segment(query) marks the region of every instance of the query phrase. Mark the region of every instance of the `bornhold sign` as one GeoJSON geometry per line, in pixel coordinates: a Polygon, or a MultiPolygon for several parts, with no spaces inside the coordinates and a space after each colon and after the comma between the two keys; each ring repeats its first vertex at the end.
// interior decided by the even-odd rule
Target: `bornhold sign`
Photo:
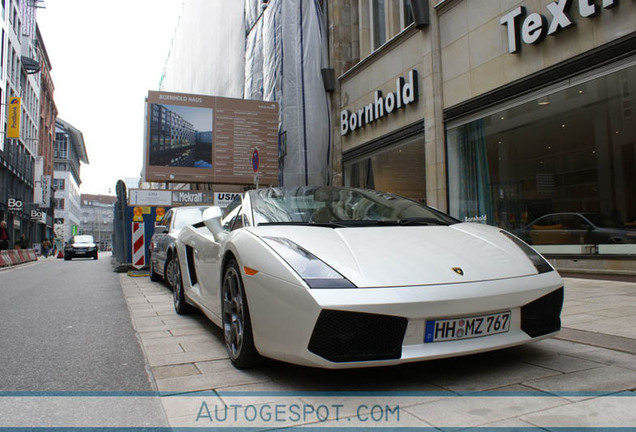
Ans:
{"type": "Polygon", "coordinates": [[[180,183],[200,183],[249,184],[253,183],[252,155],[255,148],[259,148],[261,173],[260,179],[262,183],[276,185],[278,180],[278,103],[272,102],[237,99],[198,95],[149,91],[147,99],[146,132],[144,171],[145,181],[154,181],[180,183]]]}
{"type": "Polygon", "coordinates": [[[411,70],[408,74],[408,82],[401,77],[397,79],[395,84],[396,88],[396,92],[390,92],[385,97],[380,89],[375,91],[373,102],[353,112],[346,110],[341,111],[340,118],[340,133],[343,136],[396,111],[416,101],[418,91],[417,82],[418,84],[417,70],[411,70]]]}

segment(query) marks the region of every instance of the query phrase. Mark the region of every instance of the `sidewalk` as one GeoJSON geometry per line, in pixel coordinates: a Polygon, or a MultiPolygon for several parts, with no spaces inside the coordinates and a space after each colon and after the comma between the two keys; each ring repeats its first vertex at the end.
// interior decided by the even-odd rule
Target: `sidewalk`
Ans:
{"type": "Polygon", "coordinates": [[[256,369],[239,371],[232,366],[226,354],[221,331],[199,313],[183,317],[174,313],[170,289],[164,283],[153,283],[146,277],[131,278],[122,273],[120,280],[139,337],[169,420],[173,427],[259,427],[268,430],[293,426],[402,427],[544,427],[636,427],[636,282],[565,278],[566,300],[562,315],[563,330],[558,337],[523,346],[490,353],[390,367],[333,371],[307,368],[271,361],[256,369]]]}

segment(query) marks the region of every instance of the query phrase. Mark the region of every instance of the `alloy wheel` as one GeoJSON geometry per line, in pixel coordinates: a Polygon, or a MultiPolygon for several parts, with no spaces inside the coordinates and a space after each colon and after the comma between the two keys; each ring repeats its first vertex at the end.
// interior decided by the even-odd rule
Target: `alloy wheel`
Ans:
{"type": "Polygon", "coordinates": [[[230,356],[234,359],[239,358],[243,346],[245,321],[244,312],[244,300],[241,285],[240,276],[234,267],[229,267],[226,272],[223,283],[223,329],[226,343],[230,356]]]}
{"type": "Polygon", "coordinates": [[[173,292],[173,297],[174,303],[178,306],[181,300],[181,295],[182,287],[180,270],[178,261],[176,257],[175,257],[170,260],[167,273],[168,273],[168,280],[173,292]]]}

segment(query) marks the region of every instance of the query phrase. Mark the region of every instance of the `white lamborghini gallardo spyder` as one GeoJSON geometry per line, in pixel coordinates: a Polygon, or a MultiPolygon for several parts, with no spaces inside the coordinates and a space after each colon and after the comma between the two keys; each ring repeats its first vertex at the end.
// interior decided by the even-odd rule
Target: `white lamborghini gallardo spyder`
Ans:
{"type": "Polygon", "coordinates": [[[558,274],[544,258],[518,238],[498,228],[476,223],[463,223],[435,209],[392,194],[352,188],[323,187],[257,189],[246,192],[222,211],[216,206],[205,211],[202,222],[182,229],[177,240],[178,267],[171,281],[177,313],[185,313],[194,305],[222,329],[229,356],[236,368],[253,366],[261,356],[297,364],[327,368],[349,368],[387,365],[482,352],[522,344],[553,335],[560,330],[560,316],[563,300],[563,282],[558,274]]]}

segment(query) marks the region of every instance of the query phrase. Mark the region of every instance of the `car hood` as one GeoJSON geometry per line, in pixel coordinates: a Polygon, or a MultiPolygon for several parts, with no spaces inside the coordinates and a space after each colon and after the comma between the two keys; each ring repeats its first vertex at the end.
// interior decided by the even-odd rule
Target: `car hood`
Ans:
{"type": "Polygon", "coordinates": [[[359,287],[380,287],[459,283],[517,277],[536,274],[536,270],[522,250],[501,233],[498,228],[472,223],[462,223],[450,226],[415,226],[332,228],[305,226],[261,226],[250,229],[255,235],[287,238],[312,253],[359,287]]]}

